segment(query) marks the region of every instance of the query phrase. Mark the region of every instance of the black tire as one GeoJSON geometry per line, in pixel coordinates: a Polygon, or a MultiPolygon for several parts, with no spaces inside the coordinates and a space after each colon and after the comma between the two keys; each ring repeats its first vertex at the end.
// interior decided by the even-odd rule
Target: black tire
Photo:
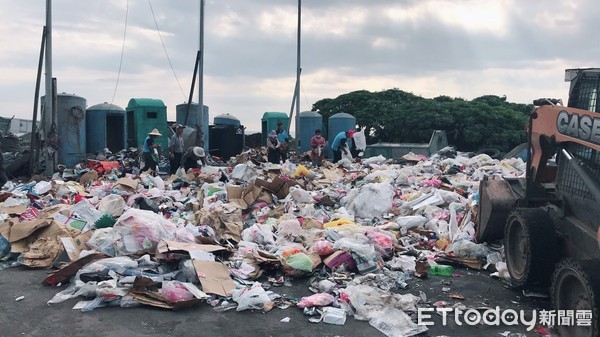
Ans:
{"type": "Polygon", "coordinates": [[[504,236],[504,244],[507,267],[512,280],[513,286],[520,288],[530,288],[535,286],[544,287],[550,284],[552,272],[558,259],[558,238],[547,212],[540,208],[523,209],[512,211],[506,222],[504,236]]]}
{"type": "Polygon", "coordinates": [[[600,281],[598,277],[600,270],[600,261],[578,261],[568,258],[563,260],[557,265],[552,278],[552,284],[551,295],[553,306],[555,310],[574,310],[575,320],[571,325],[562,325],[557,323],[557,327],[561,336],[568,337],[594,337],[599,336],[600,314],[600,281]],[[582,326],[578,324],[577,315],[578,310],[589,310],[591,313],[591,326],[582,326]]]}

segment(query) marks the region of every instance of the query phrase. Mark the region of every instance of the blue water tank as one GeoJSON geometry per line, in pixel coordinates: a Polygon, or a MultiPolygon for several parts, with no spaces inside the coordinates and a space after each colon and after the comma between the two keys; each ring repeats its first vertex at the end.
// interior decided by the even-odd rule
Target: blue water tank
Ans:
{"type": "Polygon", "coordinates": [[[104,148],[108,148],[111,152],[115,153],[126,148],[126,130],[125,110],[118,106],[106,102],[89,107],[86,111],[86,148],[88,153],[97,153],[102,152],[104,148]]]}
{"type": "Polygon", "coordinates": [[[327,153],[330,158],[333,156],[333,152],[330,146],[337,134],[343,131],[352,130],[356,129],[356,118],[348,113],[338,113],[331,116],[328,121],[328,128],[327,141],[328,139],[327,153]]]}
{"type": "Polygon", "coordinates": [[[310,141],[314,134],[315,130],[320,129],[323,134],[322,125],[322,116],[318,112],[312,111],[305,111],[298,114],[299,120],[299,127],[302,132],[298,141],[298,146],[299,152],[305,152],[311,149],[310,145],[310,141]]]}
{"type": "MultiPolygon", "coordinates": [[[[58,136],[58,164],[62,164],[71,168],[86,158],[86,108],[87,102],[85,98],[72,94],[62,93],[58,93],[56,102],[57,122],[56,129],[58,136]]],[[[51,126],[51,113],[46,113],[45,118],[46,122],[51,126]]],[[[42,111],[45,111],[44,96],[42,98],[42,111]]]]}
{"type": "Polygon", "coordinates": [[[191,102],[188,123],[186,123],[186,116],[188,107],[187,103],[180,104],[176,106],[176,123],[183,124],[197,129],[199,128],[202,132],[202,140],[203,144],[200,144],[205,148],[209,148],[209,107],[204,104],[202,113],[200,113],[199,104],[191,102]]]}
{"type": "Polygon", "coordinates": [[[229,114],[220,114],[222,115],[215,116],[214,119],[214,125],[223,125],[240,126],[241,124],[240,120],[233,116],[229,114]]]}

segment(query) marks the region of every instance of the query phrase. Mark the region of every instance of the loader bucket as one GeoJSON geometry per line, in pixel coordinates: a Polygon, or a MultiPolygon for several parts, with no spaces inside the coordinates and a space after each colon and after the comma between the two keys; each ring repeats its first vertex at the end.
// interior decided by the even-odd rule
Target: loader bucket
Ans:
{"type": "Polygon", "coordinates": [[[476,226],[476,239],[478,243],[487,242],[491,242],[502,239],[504,234],[504,227],[507,219],[511,211],[516,207],[517,201],[520,195],[520,182],[516,180],[491,180],[485,179],[480,182],[479,191],[479,207],[476,226]]]}

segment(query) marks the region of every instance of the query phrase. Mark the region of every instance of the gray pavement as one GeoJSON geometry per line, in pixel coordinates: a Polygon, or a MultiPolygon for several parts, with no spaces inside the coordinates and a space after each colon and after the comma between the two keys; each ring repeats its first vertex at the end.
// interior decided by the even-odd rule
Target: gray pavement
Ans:
{"type": "MultiPolygon", "coordinates": [[[[0,271],[0,336],[7,336],[224,336],[238,336],[243,337],[266,336],[385,336],[366,322],[349,317],[344,326],[337,326],[324,323],[310,323],[300,308],[292,307],[284,310],[276,308],[269,312],[251,311],[238,312],[234,310],[221,313],[214,312],[208,303],[195,308],[177,312],[148,307],[128,308],[110,307],[97,309],[86,314],[71,308],[81,299],[73,299],[50,307],[45,303],[63,288],[42,286],[41,282],[49,271],[15,268],[0,271]],[[279,321],[286,317],[291,318],[288,324],[279,321]],[[23,300],[15,302],[18,296],[24,296],[23,300]]],[[[501,281],[490,278],[488,273],[458,268],[457,272],[463,276],[454,278],[431,276],[425,280],[415,279],[409,280],[409,288],[403,291],[418,295],[421,290],[427,295],[427,302],[446,301],[451,305],[461,302],[468,307],[499,307],[503,309],[527,310],[549,308],[549,301],[526,297],[520,292],[506,288],[501,281]],[[449,287],[451,292],[465,296],[464,300],[451,299],[447,292],[442,291],[442,287],[449,287]]],[[[479,326],[457,325],[450,319],[448,326],[442,326],[440,315],[434,315],[434,324],[424,336],[501,336],[502,332],[522,333],[526,336],[541,336],[536,333],[526,331],[525,326],[479,326]]],[[[293,280],[293,287],[272,288],[275,292],[293,297],[310,296],[306,279],[293,280]]]]}

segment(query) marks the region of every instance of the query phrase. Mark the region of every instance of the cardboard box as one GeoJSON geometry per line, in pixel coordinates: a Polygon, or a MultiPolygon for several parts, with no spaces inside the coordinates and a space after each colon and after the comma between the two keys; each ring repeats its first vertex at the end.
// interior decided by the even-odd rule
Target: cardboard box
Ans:
{"type": "Polygon", "coordinates": [[[226,188],[228,198],[229,202],[234,203],[238,205],[243,209],[247,209],[249,205],[247,204],[243,198],[244,189],[243,186],[235,185],[228,185],[226,188]]]}
{"type": "Polygon", "coordinates": [[[76,261],[79,257],[82,250],[86,250],[87,246],[84,244],[92,237],[92,231],[88,231],[79,235],[74,238],[70,237],[59,237],[60,240],[64,247],[66,253],[71,261],[76,261]]]}

